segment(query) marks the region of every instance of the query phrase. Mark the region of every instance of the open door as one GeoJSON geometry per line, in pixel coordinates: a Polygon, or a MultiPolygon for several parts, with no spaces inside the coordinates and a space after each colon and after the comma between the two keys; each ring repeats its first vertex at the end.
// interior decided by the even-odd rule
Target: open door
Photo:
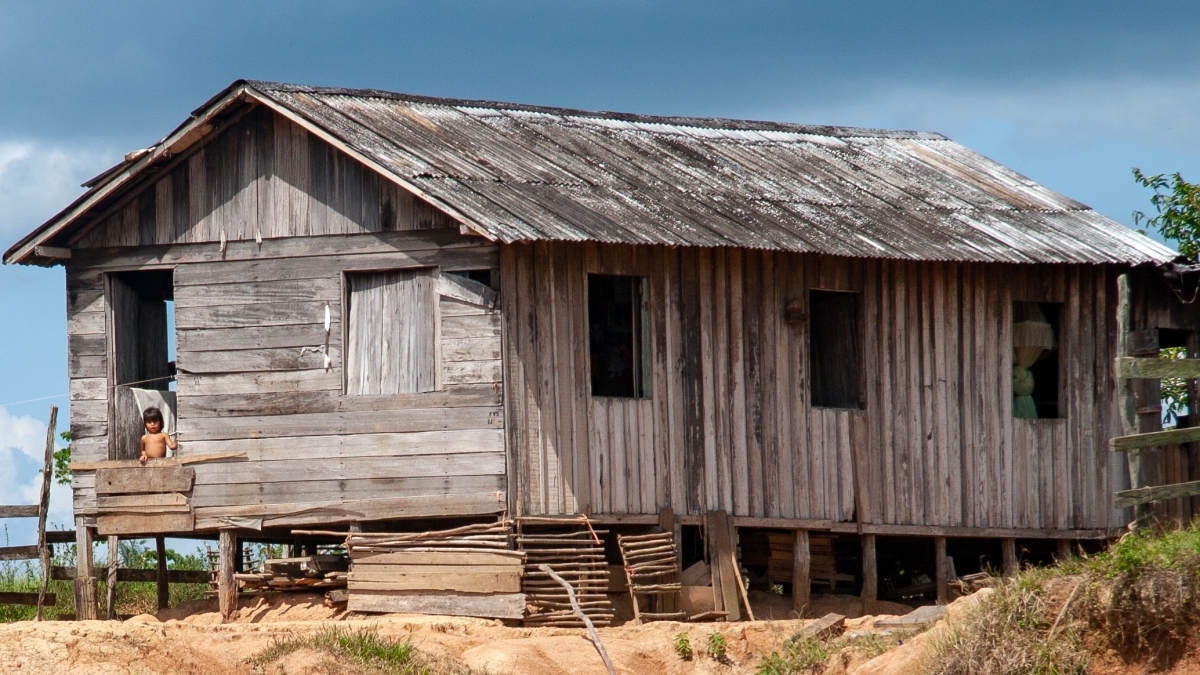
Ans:
{"type": "Polygon", "coordinates": [[[173,298],[173,272],[169,270],[112,273],[108,275],[106,289],[109,310],[108,335],[110,374],[113,394],[110,398],[109,459],[137,459],[140,454],[140,439],[144,432],[140,409],[130,389],[130,385],[145,389],[169,390],[174,377],[174,365],[170,353],[169,316],[173,298]]]}

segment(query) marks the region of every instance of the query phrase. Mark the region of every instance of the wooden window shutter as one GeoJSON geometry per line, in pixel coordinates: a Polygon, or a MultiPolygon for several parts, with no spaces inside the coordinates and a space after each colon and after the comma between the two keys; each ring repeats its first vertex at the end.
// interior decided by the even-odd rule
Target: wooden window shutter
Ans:
{"type": "Polygon", "coordinates": [[[434,271],[424,270],[347,274],[350,302],[347,349],[347,394],[390,394],[434,391],[436,370],[434,271]]]}

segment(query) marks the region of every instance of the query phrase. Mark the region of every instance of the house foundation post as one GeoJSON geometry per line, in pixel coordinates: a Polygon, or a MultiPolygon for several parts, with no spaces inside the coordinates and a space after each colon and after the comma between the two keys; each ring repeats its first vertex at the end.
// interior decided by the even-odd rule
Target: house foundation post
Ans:
{"type": "Polygon", "coordinates": [[[803,618],[809,608],[811,600],[811,563],[809,541],[809,534],[807,530],[799,529],[793,531],[793,569],[792,584],[793,610],[799,618],[803,618]]]}
{"type": "Polygon", "coordinates": [[[96,582],[93,566],[93,545],[95,534],[95,528],[86,526],[84,517],[76,517],[77,552],[76,575],[74,586],[76,602],[76,620],[94,620],[98,619],[96,592],[96,582]]]}
{"type": "Polygon", "coordinates": [[[861,543],[862,547],[863,581],[861,595],[864,615],[870,615],[875,613],[876,609],[878,575],[876,552],[876,538],[874,534],[863,534],[861,543]]]}
{"type": "Polygon", "coordinates": [[[1019,563],[1017,557],[1015,539],[1011,538],[1005,538],[1001,540],[1002,564],[1003,574],[1006,576],[1013,576],[1019,571],[1019,563]]]}
{"type": "Polygon", "coordinates": [[[169,606],[169,589],[165,541],[165,537],[159,536],[155,538],[157,560],[156,567],[157,599],[157,605],[159,610],[167,609],[169,606]]]}
{"type": "Polygon", "coordinates": [[[949,560],[946,553],[946,537],[934,537],[934,547],[936,578],[936,601],[938,605],[944,605],[949,603],[949,560]]]}
{"type": "Polygon", "coordinates": [[[108,568],[106,586],[106,619],[113,620],[117,618],[116,609],[116,592],[118,580],[119,560],[119,536],[107,536],[108,568]]]}
{"type": "Polygon", "coordinates": [[[219,553],[218,586],[219,607],[223,618],[227,620],[232,618],[237,609],[237,600],[238,596],[235,575],[237,540],[233,529],[221,529],[219,535],[219,553]]]}

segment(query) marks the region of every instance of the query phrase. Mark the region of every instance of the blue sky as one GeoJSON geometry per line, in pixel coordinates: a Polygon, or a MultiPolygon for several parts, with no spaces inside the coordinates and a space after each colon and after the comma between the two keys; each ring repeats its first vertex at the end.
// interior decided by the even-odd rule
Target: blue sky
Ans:
{"type": "MultiPolygon", "coordinates": [[[[81,193],[78,183],[169,132],[194,109],[234,79],[251,78],[641,113],[732,117],[939,131],[1128,225],[1131,211],[1147,207],[1147,193],[1132,183],[1130,167],[1200,179],[1200,52],[1194,38],[1200,25],[1200,3],[1166,2],[746,2],[592,1],[252,3],[81,2],[19,3],[0,0],[0,248],[6,248],[81,193]]],[[[49,403],[66,406],[66,398],[12,404],[67,392],[63,279],[61,269],[3,267],[0,275],[0,504],[32,501],[49,403]]],[[[69,492],[57,491],[53,520],[69,523],[69,492]]],[[[29,532],[24,523],[7,522],[14,543],[23,543],[29,532]]]]}

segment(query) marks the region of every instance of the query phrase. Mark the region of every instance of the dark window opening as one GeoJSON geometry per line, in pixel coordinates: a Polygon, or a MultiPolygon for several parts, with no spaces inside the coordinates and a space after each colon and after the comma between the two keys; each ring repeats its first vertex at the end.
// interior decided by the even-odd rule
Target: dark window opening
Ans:
{"type": "Polygon", "coordinates": [[[112,433],[110,437],[110,459],[137,459],[140,455],[140,440],[144,430],[140,407],[132,390],[139,389],[167,391],[173,389],[175,374],[174,352],[173,273],[170,269],[152,271],[113,273],[108,278],[108,300],[111,313],[111,373],[114,386],[112,400],[112,433]]]}
{"type": "Polygon", "coordinates": [[[1013,325],[1014,363],[1013,379],[1014,399],[1013,410],[1014,417],[1052,419],[1060,417],[1060,365],[1061,343],[1059,337],[1061,303],[1015,302],[1014,306],[1013,325]],[[1023,395],[1031,397],[1033,406],[1022,399],[1023,395]],[[1028,371],[1027,375],[1021,372],[1022,367],[1028,371]],[[1030,376],[1033,383],[1027,381],[1030,376]]]}
{"type": "Polygon", "coordinates": [[[593,397],[649,398],[649,340],[646,301],[646,279],[642,277],[607,275],[588,275],[591,377],[593,397]]]}
{"type": "Polygon", "coordinates": [[[488,269],[469,270],[449,271],[445,273],[468,279],[482,284],[496,291],[499,291],[499,279],[498,270],[488,269]]]}
{"type": "Polygon", "coordinates": [[[858,319],[858,293],[811,290],[809,294],[809,355],[811,399],[813,407],[862,409],[861,376],[858,319]]]}

